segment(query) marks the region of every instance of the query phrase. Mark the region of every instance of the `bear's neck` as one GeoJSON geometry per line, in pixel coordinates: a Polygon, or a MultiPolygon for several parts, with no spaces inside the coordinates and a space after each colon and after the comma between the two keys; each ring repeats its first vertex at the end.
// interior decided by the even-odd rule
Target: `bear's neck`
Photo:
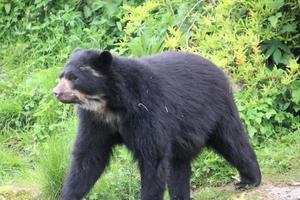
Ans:
{"type": "Polygon", "coordinates": [[[125,112],[131,112],[129,113],[138,112],[141,108],[141,104],[145,110],[145,103],[151,101],[151,94],[159,91],[158,82],[157,78],[149,68],[148,64],[138,59],[133,59],[121,57],[114,57],[113,62],[112,69],[111,90],[112,94],[108,102],[113,109],[119,109],[125,112]]]}

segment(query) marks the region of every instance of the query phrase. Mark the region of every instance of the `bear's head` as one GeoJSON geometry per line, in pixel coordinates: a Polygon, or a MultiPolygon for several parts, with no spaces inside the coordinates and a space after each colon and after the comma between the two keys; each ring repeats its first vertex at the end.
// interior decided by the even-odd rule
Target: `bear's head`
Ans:
{"type": "Polygon", "coordinates": [[[64,103],[68,103],[79,104],[80,106],[89,110],[96,110],[103,109],[106,104],[105,97],[109,90],[107,82],[108,77],[111,68],[113,57],[111,53],[107,51],[102,51],[83,49],[76,49],[71,56],[69,60],[65,65],[64,69],[60,75],[60,80],[57,86],[53,89],[53,93],[58,100],[64,103]]]}

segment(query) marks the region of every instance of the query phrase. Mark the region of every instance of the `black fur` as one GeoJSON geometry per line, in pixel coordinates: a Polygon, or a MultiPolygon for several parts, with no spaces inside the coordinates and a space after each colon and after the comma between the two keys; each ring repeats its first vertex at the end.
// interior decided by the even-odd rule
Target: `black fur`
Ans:
{"type": "Polygon", "coordinates": [[[133,59],[115,56],[111,56],[109,52],[103,53],[93,50],[78,50],[73,55],[64,69],[64,73],[73,72],[78,78],[74,84],[74,88],[85,94],[98,94],[104,96],[107,103],[107,110],[120,118],[117,126],[113,126],[102,118],[97,117],[97,111],[91,111],[78,107],[78,113],[80,121],[77,139],[74,148],[72,165],[69,174],[66,178],[62,193],[62,200],[71,200],[81,199],[88,193],[107,165],[113,146],[121,143],[130,149],[138,162],[141,174],[141,200],[162,200],[167,185],[172,200],[185,200],[190,198],[189,182],[191,173],[191,162],[204,147],[211,147],[228,161],[232,166],[236,167],[241,176],[241,182],[237,187],[256,186],[260,184],[261,176],[255,154],[249,142],[240,118],[227,80],[223,72],[208,60],[194,54],[173,52],[165,53],[138,59],[133,59]],[[100,78],[92,77],[78,69],[85,64],[92,67],[104,76],[100,78]]]}

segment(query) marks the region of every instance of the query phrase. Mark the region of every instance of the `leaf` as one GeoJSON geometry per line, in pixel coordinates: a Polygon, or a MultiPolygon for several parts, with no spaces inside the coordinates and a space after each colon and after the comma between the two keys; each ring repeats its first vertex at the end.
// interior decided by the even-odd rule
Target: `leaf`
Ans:
{"type": "Polygon", "coordinates": [[[277,12],[279,13],[276,13],[276,17],[278,18],[282,17],[282,13],[281,12],[277,12]]]}
{"type": "Polygon", "coordinates": [[[298,31],[296,29],[297,26],[296,23],[291,23],[284,25],[282,28],[281,33],[290,33],[298,31]]]}
{"type": "Polygon", "coordinates": [[[121,32],[122,30],[122,25],[118,20],[116,23],[117,27],[121,32]]]}
{"type": "Polygon", "coordinates": [[[269,110],[267,113],[266,111],[265,117],[266,119],[270,119],[272,116],[276,114],[276,111],[273,109],[269,110]]]}
{"type": "Polygon", "coordinates": [[[268,18],[268,19],[271,24],[272,27],[275,28],[276,28],[278,20],[278,17],[274,15],[268,18]]]}
{"type": "Polygon", "coordinates": [[[276,47],[275,46],[271,46],[270,49],[267,50],[266,55],[268,57],[269,57],[273,54],[276,49],[276,47]]]}
{"type": "Polygon", "coordinates": [[[11,8],[11,4],[7,3],[6,5],[5,3],[5,11],[8,15],[10,12],[11,8]]]}
{"type": "Polygon", "coordinates": [[[288,65],[292,56],[291,54],[284,53],[281,59],[280,63],[287,65],[288,65]]]}
{"type": "Polygon", "coordinates": [[[258,117],[254,119],[256,120],[255,121],[259,124],[261,124],[262,119],[258,117]]]}
{"type": "Polygon", "coordinates": [[[91,16],[92,15],[92,11],[91,10],[88,6],[84,6],[84,10],[83,8],[85,18],[87,18],[91,16]]]}
{"type": "Polygon", "coordinates": [[[260,129],[260,132],[264,135],[270,135],[267,133],[273,132],[271,130],[273,129],[268,129],[270,128],[266,126],[262,126],[260,129]]]}
{"type": "Polygon", "coordinates": [[[290,50],[288,46],[280,42],[281,43],[276,44],[278,45],[278,49],[279,48],[286,52],[286,53],[290,53],[290,50]]]}
{"type": "Polygon", "coordinates": [[[277,113],[279,114],[275,115],[275,120],[280,123],[282,123],[285,118],[284,114],[282,113],[277,113]]]}
{"type": "Polygon", "coordinates": [[[93,11],[96,11],[103,7],[104,7],[104,2],[100,1],[95,1],[94,3],[93,1],[91,8],[92,6],[93,11]]]}
{"type": "Polygon", "coordinates": [[[288,103],[283,104],[281,107],[282,110],[286,110],[290,105],[290,102],[286,102],[288,103]]]}
{"type": "Polygon", "coordinates": [[[284,0],[272,0],[274,1],[270,0],[266,0],[268,6],[275,10],[277,10],[283,6],[284,4],[284,0]]]}
{"type": "Polygon", "coordinates": [[[276,49],[273,54],[273,59],[275,63],[276,64],[277,64],[281,63],[282,55],[281,51],[278,49],[276,49]]]}
{"type": "Polygon", "coordinates": [[[292,93],[292,98],[293,102],[297,103],[297,105],[300,101],[300,89],[296,89],[298,90],[293,90],[292,93]]]}
{"type": "Polygon", "coordinates": [[[300,103],[299,105],[295,105],[293,108],[296,112],[300,111],[300,103]]]}
{"type": "Polygon", "coordinates": [[[251,126],[249,126],[248,129],[249,137],[252,138],[253,138],[255,134],[257,131],[257,129],[255,127],[251,126]]]}
{"type": "Polygon", "coordinates": [[[296,80],[291,83],[292,101],[297,104],[300,103],[300,80],[298,79],[296,80]]]}

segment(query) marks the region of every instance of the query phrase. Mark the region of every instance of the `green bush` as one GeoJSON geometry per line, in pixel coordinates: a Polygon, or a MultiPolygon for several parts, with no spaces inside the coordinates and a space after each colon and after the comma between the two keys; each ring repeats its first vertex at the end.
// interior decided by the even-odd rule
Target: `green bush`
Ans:
{"type": "MultiPolygon", "coordinates": [[[[52,96],[51,91],[57,81],[58,74],[70,53],[77,47],[108,49],[120,55],[133,56],[141,56],[169,50],[175,51],[179,50],[193,52],[211,60],[223,69],[231,78],[239,111],[248,131],[251,141],[257,150],[263,166],[272,167],[281,172],[292,167],[291,163],[296,163],[293,159],[283,161],[285,153],[293,157],[287,149],[286,145],[299,134],[300,124],[300,68],[299,64],[300,46],[300,4],[295,0],[241,0],[200,1],[194,0],[186,1],[176,0],[172,1],[142,0],[128,1],[81,1],[77,0],[57,1],[46,0],[24,1],[5,1],[0,2],[0,42],[3,46],[0,50],[0,129],[1,153],[0,174],[3,178],[1,183],[13,182],[20,172],[26,173],[26,169],[38,168],[43,197],[56,198],[59,193],[68,162],[70,140],[76,128],[73,119],[75,113],[72,107],[57,103],[52,96]],[[274,149],[267,147],[273,143],[283,150],[276,156],[270,158],[274,149]],[[16,154],[25,155],[21,157],[16,154]]],[[[117,149],[110,166],[101,180],[86,199],[104,198],[109,199],[138,199],[139,182],[136,167],[132,169],[131,156],[123,149],[117,149]]],[[[235,179],[237,173],[213,152],[206,151],[194,161],[192,183],[195,186],[207,184],[214,185],[224,184],[235,179]]]]}

